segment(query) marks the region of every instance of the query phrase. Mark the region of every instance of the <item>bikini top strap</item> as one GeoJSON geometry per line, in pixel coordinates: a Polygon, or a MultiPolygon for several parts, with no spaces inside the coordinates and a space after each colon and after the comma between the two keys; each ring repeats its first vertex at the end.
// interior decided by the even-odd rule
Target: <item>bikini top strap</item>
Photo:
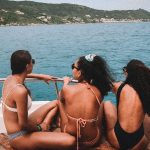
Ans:
{"type": "MultiPolygon", "coordinates": [[[[9,107],[9,106],[5,104],[5,102],[9,95],[15,90],[17,86],[24,86],[21,84],[17,84],[14,86],[13,87],[7,94],[4,98],[1,98],[1,103],[9,110],[13,112],[17,112],[17,109],[15,108],[9,107]]],[[[3,88],[2,90],[2,95],[3,93],[3,88]]]]}
{"type": "Polygon", "coordinates": [[[122,89],[125,85],[127,83],[122,83],[119,87],[117,91],[116,97],[117,101],[117,106],[118,108],[120,96],[122,89]]]}
{"type": "MultiPolygon", "coordinates": [[[[21,84],[17,84],[13,86],[13,87],[7,94],[3,99],[2,101],[7,99],[8,96],[14,91],[17,86],[24,86],[21,84]]],[[[3,89],[2,92],[3,94],[3,89]]]]}
{"type": "Polygon", "coordinates": [[[87,84],[89,83],[86,83],[88,90],[89,88],[95,97],[100,107],[101,104],[99,99],[95,93],[93,89],[94,88],[92,88],[87,84]]]}

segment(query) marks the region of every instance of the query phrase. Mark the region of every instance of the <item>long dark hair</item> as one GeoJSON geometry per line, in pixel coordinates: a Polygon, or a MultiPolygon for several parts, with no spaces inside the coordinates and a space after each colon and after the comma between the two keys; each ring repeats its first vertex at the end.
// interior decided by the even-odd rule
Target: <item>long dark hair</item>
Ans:
{"type": "Polygon", "coordinates": [[[112,84],[113,78],[112,78],[107,64],[103,58],[99,56],[94,56],[92,61],[87,60],[85,56],[81,56],[83,57],[80,57],[77,63],[79,68],[81,72],[81,80],[80,82],[84,80],[90,84],[96,86],[100,91],[103,97],[108,94],[108,93],[111,89],[112,88],[112,84]]]}
{"type": "Polygon", "coordinates": [[[132,60],[127,64],[126,69],[126,70],[128,74],[126,79],[125,82],[126,83],[130,85],[135,89],[139,96],[141,100],[143,106],[144,112],[148,114],[149,116],[150,114],[150,68],[147,67],[143,62],[139,60],[134,59],[132,60]]]}
{"type": "Polygon", "coordinates": [[[26,65],[29,64],[30,64],[32,58],[30,53],[28,52],[30,51],[24,50],[18,50],[14,52],[11,56],[11,66],[12,74],[19,74],[23,72],[26,68],[26,65]]]}

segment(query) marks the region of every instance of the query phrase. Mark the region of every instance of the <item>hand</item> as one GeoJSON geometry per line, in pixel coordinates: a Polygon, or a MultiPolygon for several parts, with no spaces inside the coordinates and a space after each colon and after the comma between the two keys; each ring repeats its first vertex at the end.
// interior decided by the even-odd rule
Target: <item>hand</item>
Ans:
{"type": "Polygon", "coordinates": [[[64,84],[65,85],[67,85],[71,80],[71,78],[66,76],[64,78],[63,76],[64,84]]]}
{"type": "Polygon", "coordinates": [[[46,124],[48,123],[42,122],[40,125],[42,129],[42,131],[49,131],[50,129],[50,125],[46,124]]]}
{"type": "Polygon", "coordinates": [[[49,84],[49,82],[53,80],[53,77],[49,75],[41,74],[41,75],[40,79],[44,81],[45,83],[49,84]]]}

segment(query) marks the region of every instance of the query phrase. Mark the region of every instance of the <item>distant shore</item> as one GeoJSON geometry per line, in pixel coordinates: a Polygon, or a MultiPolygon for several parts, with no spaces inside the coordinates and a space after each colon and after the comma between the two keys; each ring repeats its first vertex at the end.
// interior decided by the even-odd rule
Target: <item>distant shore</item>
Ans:
{"type": "Polygon", "coordinates": [[[23,26],[41,24],[49,24],[47,25],[56,24],[76,24],[97,23],[114,23],[145,22],[150,22],[150,12],[146,10],[140,8],[136,10],[99,10],[84,6],[80,5],[66,3],[58,4],[50,4],[37,2],[29,1],[18,1],[0,0],[0,26],[23,26]]]}
{"type": "Polygon", "coordinates": [[[105,18],[101,19],[100,21],[92,22],[87,22],[89,23],[83,22],[70,22],[58,23],[60,24],[56,23],[20,23],[22,24],[18,23],[13,23],[7,24],[3,25],[5,24],[0,24],[0,27],[7,26],[30,26],[45,25],[53,25],[68,24],[88,24],[93,23],[91,24],[98,23],[135,23],[146,22],[150,22],[150,19],[139,19],[135,20],[134,18],[134,20],[128,19],[114,20],[116,19],[103,19],[105,18]]]}

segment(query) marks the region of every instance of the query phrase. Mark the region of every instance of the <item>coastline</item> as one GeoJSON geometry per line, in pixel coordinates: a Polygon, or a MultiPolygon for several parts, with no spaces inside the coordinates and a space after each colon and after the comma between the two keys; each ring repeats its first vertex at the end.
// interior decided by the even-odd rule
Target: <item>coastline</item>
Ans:
{"type": "Polygon", "coordinates": [[[146,20],[148,21],[143,21],[142,19],[134,20],[127,20],[125,19],[117,21],[119,20],[114,20],[108,19],[100,22],[87,22],[89,23],[83,22],[79,22],[65,23],[60,23],[62,24],[58,23],[60,24],[56,23],[49,23],[51,24],[43,23],[35,23],[23,24],[15,23],[5,24],[7,25],[0,24],[0,27],[5,27],[14,26],[18,27],[16,26],[35,26],[50,25],[72,25],[76,24],[74,25],[79,24],[98,24],[113,23],[111,24],[116,23],[149,23],[150,21],[150,19],[146,20]]]}

